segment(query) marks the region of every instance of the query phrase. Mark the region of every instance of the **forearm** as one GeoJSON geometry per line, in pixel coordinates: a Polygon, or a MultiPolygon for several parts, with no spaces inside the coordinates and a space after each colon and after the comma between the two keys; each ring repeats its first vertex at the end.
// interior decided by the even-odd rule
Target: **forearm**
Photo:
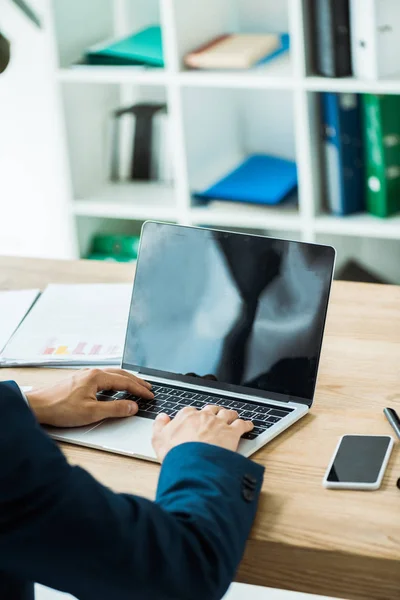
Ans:
{"type": "MultiPolygon", "coordinates": [[[[5,558],[3,567],[21,576],[71,593],[82,599],[109,597],[117,599],[147,598],[169,600],[192,599],[213,600],[221,597],[233,578],[254,516],[255,508],[235,509],[226,494],[235,495],[236,490],[223,490],[215,483],[213,475],[199,487],[188,475],[176,480],[171,489],[164,492],[157,505],[144,499],[114,494],[81,469],[69,467],[62,480],[18,502],[16,508],[7,511],[0,505],[3,529],[0,544],[0,555],[5,558]]],[[[207,479],[205,459],[200,456],[197,461],[193,458],[189,462],[190,468],[200,468],[207,479]]],[[[214,464],[213,473],[218,474],[214,464]]]]}
{"type": "Polygon", "coordinates": [[[147,598],[169,600],[219,598],[234,576],[256,509],[256,501],[248,503],[241,498],[241,481],[244,473],[253,472],[257,479],[256,500],[262,480],[262,469],[240,456],[207,445],[188,444],[172,450],[164,461],[156,503],[130,496],[115,494],[101,485],[82,469],[69,466],[56,446],[40,430],[26,406],[19,406],[5,433],[0,430],[0,455],[13,457],[8,461],[2,460],[0,472],[0,544],[1,568],[24,579],[34,580],[71,593],[83,600],[107,597],[118,599],[147,598]]]}
{"type": "Polygon", "coordinates": [[[174,515],[196,534],[201,551],[197,556],[202,558],[204,574],[212,587],[208,589],[208,594],[199,594],[199,598],[220,598],[233,580],[244,551],[245,545],[255,517],[263,479],[264,468],[235,453],[211,445],[192,443],[188,443],[173,449],[168,456],[160,477],[156,500],[165,510],[174,515]],[[253,483],[253,489],[249,490],[245,481],[250,479],[253,483]],[[178,475],[171,479],[170,471],[178,475]],[[196,493],[196,504],[192,499],[196,493]]]}

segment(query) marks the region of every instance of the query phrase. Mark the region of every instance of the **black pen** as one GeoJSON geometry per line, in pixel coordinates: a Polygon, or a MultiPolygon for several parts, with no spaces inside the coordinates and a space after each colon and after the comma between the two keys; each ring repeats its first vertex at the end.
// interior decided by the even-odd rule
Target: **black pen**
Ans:
{"type": "Polygon", "coordinates": [[[399,439],[400,439],[400,419],[395,410],[391,408],[385,408],[383,412],[396,434],[399,439]]]}

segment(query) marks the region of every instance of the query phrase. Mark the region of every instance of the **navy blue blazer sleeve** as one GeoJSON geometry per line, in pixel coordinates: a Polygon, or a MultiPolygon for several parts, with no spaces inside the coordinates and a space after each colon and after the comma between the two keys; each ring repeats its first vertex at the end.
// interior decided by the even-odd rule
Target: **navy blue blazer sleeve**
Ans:
{"type": "Polygon", "coordinates": [[[115,493],[100,484],[84,470],[69,465],[56,445],[41,429],[13,383],[0,384],[0,589],[2,572],[14,581],[35,581],[72,594],[83,600],[129,600],[149,598],[167,600],[216,600],[222,597],[234,576],[242,555],[255,515],[263,477],[263,468],[237,454],[204,444],[188,443],[175,448],[167,456],[162,467],[155,503],[139,497],[115,493]]]}

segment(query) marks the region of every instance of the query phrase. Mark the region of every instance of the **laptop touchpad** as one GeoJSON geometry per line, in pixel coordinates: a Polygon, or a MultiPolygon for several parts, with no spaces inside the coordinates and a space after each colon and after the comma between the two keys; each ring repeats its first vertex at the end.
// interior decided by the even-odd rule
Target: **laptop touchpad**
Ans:
{"type": "Polygon", "coordinates": [[[111,451],[146,457],[150,459],[157,459],[151,444],[152,428],[154,422],[136,417],[121,419],[110,419],[104,422],[97,428],[85,434],[85,443],[100,446],[111,451]]]}

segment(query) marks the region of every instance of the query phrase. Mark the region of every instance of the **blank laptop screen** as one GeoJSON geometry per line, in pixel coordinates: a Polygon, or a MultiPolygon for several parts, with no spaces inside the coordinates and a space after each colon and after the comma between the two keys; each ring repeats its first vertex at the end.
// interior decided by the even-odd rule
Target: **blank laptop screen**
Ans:
{"type": "Polygon", "coordinates": [[[255,236],[162,224],[149,222],[144,225],[133,291],[123,362],[123,367],[149,374],[166,374],[191,383],[194,376],[210,376],[216,387],[246,391],[279,398],[301,399],[311,404],[314,392],[334,263],[335,251],[330,247],[255,236]]]}

